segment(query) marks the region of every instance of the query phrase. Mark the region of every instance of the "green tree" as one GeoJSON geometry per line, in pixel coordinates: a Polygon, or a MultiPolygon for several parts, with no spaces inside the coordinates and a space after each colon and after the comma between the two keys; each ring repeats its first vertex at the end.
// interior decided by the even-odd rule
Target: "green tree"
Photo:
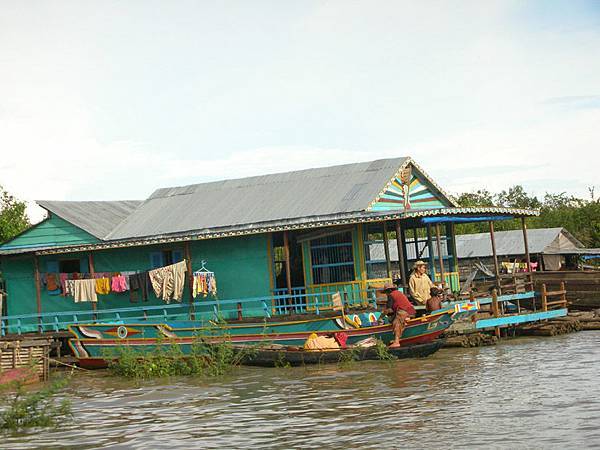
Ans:
{"type": "Polygon", "coordinates": [[[494,194],[487,190],[483,189],[473,192],[463,193],[458,196],[457,200],[460,205],[464,207],[484,207],[495,206],[494,194]]]}
{"type": "Polygon", "coordinates": [[[6,191],[0,185],[0,242],[3,242],[15,236],[30,226],[30,222],[26,212],[26,203],[17,199],[12,195],[6,191]]]}
{"type": "Polygon", "coordinates": [[[507,192],[505,189],[495,196],[497,206],[526,209],[536,209],[541,207],[542,203],[536,198],[538,197],[528,195],[524,188],[520,185],[516,185],[509,188],[507,192]]]}
{"type": "MultiPolygon", "coordinates": [[[[467,193],[463,193],[457,196],[458,201],[461,206],[471,207],[486,206],[499,206],[526,209],[540,209],[540,216],[527,218],[528,227],[537,228],[564,227],[587,247],[600,247],[600,199],[595,199],[594,190],[590,187],[590,199],[579,198],[562,193],[546,193],[541,201],[535,196],[528,194],[522,186],[516,185],[495,194],[484,189],[467,193]]],[[[476,233],[489,231],[488,223],[470,223],[457,225],[456,230],[458,234],[476,233]]],[[[521,228],[520,220],[495,221],[495,229],[499,231],[521,228]]]]}

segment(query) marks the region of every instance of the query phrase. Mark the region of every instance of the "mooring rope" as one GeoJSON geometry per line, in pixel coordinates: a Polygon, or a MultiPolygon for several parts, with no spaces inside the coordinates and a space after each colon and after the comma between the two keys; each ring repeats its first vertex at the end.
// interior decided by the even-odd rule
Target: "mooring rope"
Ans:
{"type": "Polygon", "coordinates": [[[89,371],[89,369],[87,369],[77,366],[62,362],[58,360],[45,356],[42,357],[46,359],[49,361],[75,369],[81,370],[84,371],[89,371]]]}

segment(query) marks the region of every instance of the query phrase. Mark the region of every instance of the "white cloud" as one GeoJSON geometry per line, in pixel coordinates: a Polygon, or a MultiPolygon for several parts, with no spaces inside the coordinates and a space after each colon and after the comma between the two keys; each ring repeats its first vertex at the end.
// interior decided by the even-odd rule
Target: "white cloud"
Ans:
{"type": "MultiPolygon", "coordinates": [[[[518,183],[540,195],[547,190],[586,195],[586,186],[599,185],[600,109],[596,106],[600,89],[600,35],[593,28],[556,33],[554,27],[529,27],[529,22],[516,20],[523,2],[375,2],[299,4],[294,10],[278,1],[264,11],[257,7],[233,11],[223,6],[206,7],[201,3],[187,9],[175,3],[153,10],[131,3],[119,5],[119,16],[103,6],[81,4],[76,8],[56,1],[39,10],[22,2],[8,3],[0,17],[0,75],[0,184],[22,199],[92,200],[143,199],[158,187],[408,155],[412,156],[443,186],[454,192],[484,187],[496,191],[518,183]]],[[[31,208],[33,219],[41,218],[40,209],[31,208]]]]}

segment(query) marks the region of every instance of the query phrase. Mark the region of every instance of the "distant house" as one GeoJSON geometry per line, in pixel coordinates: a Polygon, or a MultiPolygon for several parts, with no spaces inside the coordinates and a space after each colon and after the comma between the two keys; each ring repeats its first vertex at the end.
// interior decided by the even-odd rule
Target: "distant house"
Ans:
{"type": "MultiPolygon", "coordinates": [[[[536,270],[559,270],[569,268],[577,268],[578,256],[596,249],[588,249],[567,230],[561,227],[553,228],[529,229],[527,233],[529,250],[532,263],[537,264],[536,270]]],[[[493,262],[491,242],[489,233],[456,235],[457,256],[459,260],[459,269],[461,278],[465,278],[472,270],[476,262],[481,262],[493,271],[493,262]]],[[[495,232],[496,251],[500,263],[525,263],[525,251],[523,241],[523,234],[521,230],[495,232]]]]}
{"type": "MultiPolygon", "coordinates": [[[[579,257],[587,257],[600,254],[600,249],[588,249],[565,228],[555,228],[528,229],[527,233],[529,250],[531,259],[537,270],[559,270],[569,268],[576,268],[579,257]]],[[[475,265],[487,267],[491,275],[494,270],[490,233],[477,233],[473,234],[456,235],[455,239],[460,279],[464,280],[475,267],[475,265]]],[[[497,255],[500,263],[525,263],[525,255],[523,235],[522,230],[496,231],[495,238],[497,255]]],[[[426,238],[419,238],[416,244],[414,240],[406,242],[406,255],[410,266],[418,259],[429,261],[429,250],[426,238]]],[[[385,255],[383,243],[372,243],[368,250],[371,263],[371,270],[380,277],[385,271],[385,255]]],[[[395,241],[389,243],[389,254],[393,264],[398,258],[398,252],[395,241]]],[[[449,259],[447,241],[441,240],[441,252],[445,261],[449,259]]],[[[434,255],[438,259],[436,245],[433,245],[434,255]]]]}

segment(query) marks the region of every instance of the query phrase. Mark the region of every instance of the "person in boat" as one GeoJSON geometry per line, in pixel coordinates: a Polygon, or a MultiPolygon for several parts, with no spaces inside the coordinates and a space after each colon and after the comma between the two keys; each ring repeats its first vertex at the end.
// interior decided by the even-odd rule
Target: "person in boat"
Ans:
{"type": "Polygon", "coordinates": [[[430,296],[430,289],[435,286],[426,272],[427,264],[423,261],[419,260],[414,263],[413,271],[409,279],[409,293],[412,299],[419,305],[425,305],[430,296]]]}
{"type": "Polygon", "coordinates": [[[388,316],[392,322],[394,334],[394,339],[390,347],[400,347],[400,340],[408,319],[415,316],[416,312],[409,300],[404,294],[397,290],[396,286],[390,283],[388,283],[380,290],[387,295],[387,302],[382,314],[388,316]]]}
{"type": "Polygon", "coordinates": [[[443,294],[443,290],[433,286],[430,290],[430,297],[426,303],[426,308],[428,314],[434,311],[438,310],[442,308],[443,294]]]}

